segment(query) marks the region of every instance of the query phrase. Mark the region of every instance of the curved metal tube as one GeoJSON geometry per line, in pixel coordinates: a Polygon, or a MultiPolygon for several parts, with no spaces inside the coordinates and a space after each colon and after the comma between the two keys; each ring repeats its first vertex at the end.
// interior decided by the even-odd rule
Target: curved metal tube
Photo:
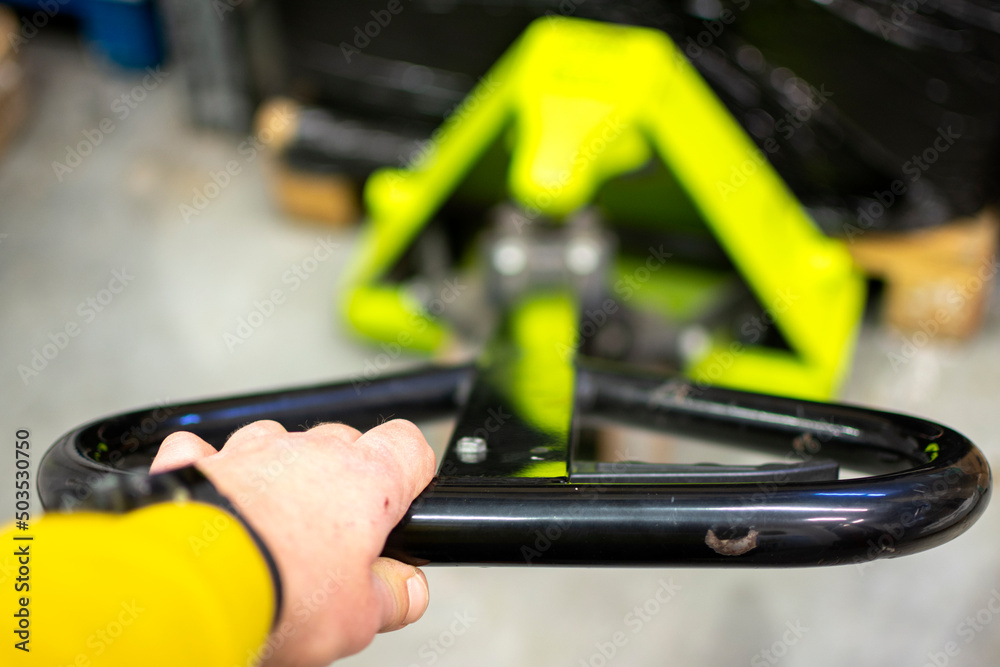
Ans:
{"type": "MultiPolygon", "coordinates": [[[[877,475],[871,477],[815,482],[776,479],[765,483],[660,484],[580,483],[570,476],[532,479],[463,475],[460,470],[443,471],[412,505],[386,543],[385,555],[420,564],[794,566],[858,563],[917,552],[950,540],[970,526],[985,509],[991,490],[990,468],[980,450],[957,432],[925,420],[844,405],[824,404],[699,386],[689,382],[582,360],[578,365],[576,414],[583,420],[611,421],[711,438],[807,459],[820,453],[877,475]]],[[[348,383],[150,409],[99,420],[70,432],[56,443],[41,463],[39,489],[46,508],[79,505],[123,509],[150,501],[138,499],[141,475],[127,473],[148,465],[156,445],[172,430],[189,429],[218,445],[236,427],[259,418],[275,419],[292,429],[336,419],[363,429],[390,415],[418,420],[445,416],[462,408],[473,372],[469,366],[404,374],[356,386],[348,383]]]]}
{"type": "Polygon", "coordinates": [[[182,430],[193,432],[217,448],[221,448],[228,436],[243,425],[262,419],[276,420],[290,430],[301,430],[323,422],[343,422],[365,431],[391,417],[405,418],[414,421],[442,418],[451,414],[458,408],[461,390],[471,376],[471,366],[450,368],[429,368],[359,383],[342,382],[249,395],[161,406],[105,417],[72,430],[57,441],[46,454],[39,467],[38,484],[41,501],[46,509],[71,508],[103,502],[92,497],[96,483],[111,474],[146,474],[160,443],[168,434],[182,430]]]}

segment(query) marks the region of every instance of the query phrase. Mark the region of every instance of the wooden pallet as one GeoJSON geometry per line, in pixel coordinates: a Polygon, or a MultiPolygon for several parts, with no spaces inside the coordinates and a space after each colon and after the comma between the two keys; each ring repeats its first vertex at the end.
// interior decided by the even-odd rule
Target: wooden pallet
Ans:
{"type": "Polygon", "coordinates": [[[1000,220],[995,209],[987,208],[975,217],[956,220],[940,227],[904,233],[868,233],[853,239],[850,249],[858,265],[870,276],[885,281],[882,309],[883,321],[907,336],[922,330],[927,335],[954,338],[967,338],[975,334],[982,324],[997,271],[997,245],[1000,220]]]}
{"type": "Polygon", "coordinates": [[[258,112],[255,121],[258,137],[268,140],[271,156],[268,162],[268,175],[276,203],[284,213],[292,217],[339,226],[355,223],[361,218],[359,191],[361,186],[352,178],[340,173],[324,173],[300,170],[288,165],[282,156],[284,149],[294,141],[297,132],[299,107],[292,101],[282,98],[275,98],[264,104],[258,112]]]}
{"type": "Polygon", "coordinates": [[[339,226],[351,224],[360,219],[360,204],[357,192],[359,187],[352,178],[339,174],[324,174],[297,170],[287,165],[279,156],[272,162],[268,171],[276,201],[283,212],[292,217],[339,226]]]}
{"type": "Polygon", "coordinates": [[[26,114],[26,102],[22,70],[18,62],[17,55],[12,48],[12,40],[8,38],[12,34],[16,35],[20,29],[16,16],[7,8],[0,5],[0,153],[5,148],[20,126],[26,114]]]}

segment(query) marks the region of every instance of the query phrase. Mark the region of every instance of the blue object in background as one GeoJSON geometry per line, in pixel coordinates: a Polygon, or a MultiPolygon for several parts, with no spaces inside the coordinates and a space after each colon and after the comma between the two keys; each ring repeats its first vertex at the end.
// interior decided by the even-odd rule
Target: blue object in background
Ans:
{"type": "Polygon", "coordinates": [[[30,23],[44,30],[44,25],[59,15],[74,17],[80,21],[83,32],[92,48],[120,66],[138,69],[155,66],[161,63],[164,56],[163,41],[158,14],[153,0],[1,0],[6,4],[20,10],[30,23]],[[36,21],[31,18],[41,11],[45,16],[36,21]]]}
{"type": "Polygon", "coordinates": [[[84,4],[89,6],[89,11],[84,17],[84,31],[89,41],[116,63],[125,67],[142,69],[160,64],[163,58],[162,35],[154,3],[150,0],[85,0],[84,4]]]}

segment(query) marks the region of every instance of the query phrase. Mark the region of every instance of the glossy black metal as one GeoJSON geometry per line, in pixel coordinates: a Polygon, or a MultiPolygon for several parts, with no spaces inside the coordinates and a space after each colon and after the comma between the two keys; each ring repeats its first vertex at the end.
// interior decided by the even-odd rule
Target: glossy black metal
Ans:
{"type": "Polygon", "coordinates": [[[572,476],[574,483],[680,484],[709,483],[785,484],[792,481],[807,482],[835,480],[839,478],[839,465],[834,459],[815,459],[793,463],[770,463],[753,466],[747,465],[696,464],[690,465],[640,463],[634,462],[574,462],[572,476]]]}
{"type": "Polygon", "coordinates": [[[482,356],[439,470],[448,477],[468,477],[501,479],[539,476],[563,478],[568,477],[570,449],[577,425],[573,418],[574,396],[574,370],[572,357],[559,357],[554,346],[545,346],[541,352],[529,353],[509,339],[507,327],[503,325],[482,356]],[[528,415],[522,400],[529,397],[534,404],[547,406],[547,412],[555,418],[544,424],[528,415]],[[525,365],[536,373],[548,373],[550,377],[526,386],[523,375],[525,365]],[[477,439],[483,450],[479,456],[461,451],[462,440],[477,439]],[[544,473],[537,472],[538,463],[544,463],[544,473]]]}
{"type": "Polygon", "coordinates": [[[760,483],[666,484],[581,483],[578,479],[483,483],[444,478],[423,493],[387,544],[387,553],[412,562],[574,565],[646,565],[799,566],[856,563],[917,552],[943,543],[965,530],[985,509],[992,481],[986,459],[967,439],[952,430],[924,420],[845,405],[824,404],[700,386],[684,380],[637,373],[583,360],[579,376],[578,409],[580,417],[633,424],[680,433],[700,435],[784,454],[785,460],[813,460],[821,453],[878,475],[854,479],[802,482],[792,475],[760,483]]]}
{"type": "Polygon", "coordinates": [[[451,368],[432,368],[370,380],[366,379],[241,396],[162,406],[106,417],[74,429],[58,440],[46,454],[39,467],[38,486],[43,506],[49,509],[93,504],[94,485],[111,493],[107,481],[102,487],[97,483],[111,473],[146,473],[159,444],[170,433],[181,430],[193,432],[218,448],[232,432],[245,424],[261,419],[276,420],[290,430],[299,430],[327,421],[344,422],[364,431],[391,417],[420,421],[450,416],[462,401],[472,374],[469,366],[451,368]]]}
{"type": "Polygon", "coordinates": [[[923,464],[928,456],[923,448],[945,429],[937,424],[862,408],[755,394],[695,383],[678,376],[667,377],[608,362],[584,358],[579,361],[580,368],[578,394],[585,417],[725,442],[783,455],[793,454],[812,456],[820,451],[847,466],[871,473],[889,472],[905,466],[923,464]]]}
{"type": "MultiPolygon", "coordinates": [[[[615,367],[583,359],[577,364],[575,416],[582,421],[610,421],[728,441],[780,454],[785,463],[831,458],[878,475],[854,479],[805,482],[793,474],[747,483],[668,483],[586,482],[587,468],[570,462],[569,477],[499,477],[459,475],[446,468],[419,497],[389,539],[384,553],[413,563],[535,565],[609,565],[798,566],[856,563],[913,553],[943,543],[964,531],[984,510],[992,488],[989,467],[981,452],[959,433],[925,420],[844,405],[824,404],[699,386],[684,380],[615,367]]],[[[429,370],[360,383],[347,383],[157,408],[99,420],[68,433],[48,452],[40,468],[39,487],[46,508],[126,504],[140,474],[161,439],[174,430],[191,429],[217,444],[243,423],[266,417],[297,429],[319,421],[340,420],[364,429],[389,415],[423,420],[454,413],[468,406],[475,370],[465,367],[429,370]]]]}

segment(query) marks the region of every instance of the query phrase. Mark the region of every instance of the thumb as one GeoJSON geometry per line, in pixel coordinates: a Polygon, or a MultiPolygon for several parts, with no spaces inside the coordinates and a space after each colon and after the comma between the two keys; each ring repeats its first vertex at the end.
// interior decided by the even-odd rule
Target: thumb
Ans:
{"type": "Polygon", "coordinates": [[[156,474],[190,465],[202,459],[217,453],[216,449],[199,437],[189,432],[174,432],[164,439],[151,465],[150,474],[156,474]]]}
{"type": "Polygon", "coordinates": [[[399,629],[419,619],[427,608],[429,600],[429,591],[426,579],[421,570],[396,560],[382,557],[376,560],[372,567],[375,591],[380,603],[381,615],[380,632],[387,632],[399,629]]]}

